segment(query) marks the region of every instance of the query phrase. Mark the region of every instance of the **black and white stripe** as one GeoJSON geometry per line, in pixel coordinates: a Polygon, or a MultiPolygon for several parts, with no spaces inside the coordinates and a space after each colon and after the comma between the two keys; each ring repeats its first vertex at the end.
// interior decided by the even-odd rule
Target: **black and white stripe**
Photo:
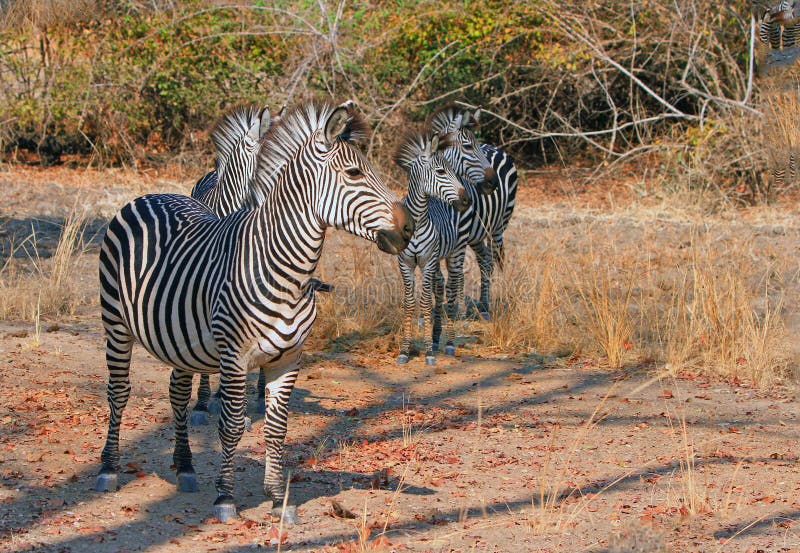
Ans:
{"type": "MultiPolygon", "coordinates": [[[[425,358],[428,365],[435,363],[434,352],[437,348],[442,325],[443,297],[444,284],[440,266],[443,258],[450,254],[458,240],[458,224],[452,218],[447,205],[451,205],[460,213],[469,205],[466,193],[454,172],[438,150],[447,146],[445,142],[440,142],[437,135],[429,132],[416,132],[407,135],[400,145],[395,155],[395,162],[407,172],[409,179],[409,190],[404,202],[415,222],[415,231],[408,246],[398,257],[398,263],[404,286],[404,320],[401,350],[396,362],[403,364],[408,362],[412,337],[412,320],[416,311],[415,272],[417,268],[421,269],[420,317],[425,344],[425,358]],[[432,309],[433,295],[437,298],[436,309],[432,309]],[[433,333],[429,335],[428,322],[433,326],[433,333]]],[[[453,341],[452,324],[448,318],[447,333],[448,347],[452,347],[453,341]]]]}
{"type": "MultiPolygon", "coordinates": [[[[169,394],[175,420],[174,462],[180,491],[197,490],[187,431],[187,410],[193,373],[220,374],[222,411],[218,424],[222,453],[214,515],[223,520],[235,516],[233,456],[244,429],[246,373],[250,370],[265,366],[269,375],[267,411],[264,426],[266,445],[264,488],[267,497],[280,502],[285,490],[282,463],[289,397],[298,373],[297,361],[316,314],[314,296],[306,288],[321,254],[326,227],[340,228],[377,243],[381,250],[396,255],[406,247],[414,227],[408,211],[384,185],[354,143],[366,128],[349,102],[338,107],[308,103],[300,106],[272,128],[260,147],[256,175],[259,187],[270,191],[256,209],[242,210],[221,218],[193,198],[167,194],[142,196],[123,207],[109,225],[100,253],[101,311],[107,339],[109,429],[96,490],[116,489],[120,462],[118,429],[130,391],[129,368],[134,339],[159,360],[174,366],[169,394]]],[[[283,513],[290,523],[297,513],[294,509],[283,513]]]]}

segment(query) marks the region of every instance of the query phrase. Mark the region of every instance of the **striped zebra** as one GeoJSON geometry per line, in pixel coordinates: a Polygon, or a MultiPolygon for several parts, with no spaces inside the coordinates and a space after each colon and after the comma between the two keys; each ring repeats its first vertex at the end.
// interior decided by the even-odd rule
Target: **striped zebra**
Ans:
{"type": "MultiPolygon", "coordinates": [[[[247,204],[259,206],[219,218],[199,201],[182,195],[162,194],[142,196],[123,207],[110,223],[100,253],[101,308],[107,343],[109,427],[95,489],[101,491],[117,489],[120,460],[118,431],[130,391],[129,368],[134,339],[155,357],[174,367],[170,383],[170,397],[175,423],[174,461],[179,491],[197,491],[197,482],[188,441],[187,412],[193,373],[220,374],[222,408],[218,426],[222,452],[214,515],[223,522],[235,516],[233,456],[244,429],[246,372],[260,366],[269,370],[268,403],[264,426],[266,444],[264,490],[267,498],[279,503],[285,491],[282,461],[289,398],[298,374],[297,362],[316,315],[314,295],[307,287],[320,257],[327,226],[339,228],[377,243],[380,249],[395,256],[405,248],[413,232],[413,219],[397,197],[386,188],[354,143],[364,138],[367,127],[355,113],[352,101],[337,107],[309,102],[296,108],[270,130],[259,149],[256,180],[270,191],[264,202],[251,196],[247,204]]],[[[296,507],[272,509],[290,523],[297,522],[296,507]]]]}
{"type": "Polygon", "coordinates": [[[479,144],[474,132],[479,123],[480,111],[452,106],[448,106],[436,112],[431,119],[431,127],[443,137],[448,136],[456,138],[447,141],[448,145],[442,153],[461,179],[472,201],[470,206],[459,218],[459,243],[446,261],[448,269],[447,298],[448,316],[458,317],[463,295],[464,280],[463,265],[467,246],[474,251],[479,265],[481,277],[481,290],[478,310],[484,318],[488,318],[490,299],[490,281],[494,264],[502,265],[504,257],[503,235],[514,209],[517,186],[517,172],[512,158],[500,149],[488,144],[479,144]],[[493,173],[495,187],[474,187],[475,178],[469,174],[469,168],[476,165],[476,152],[481,154],[480,163],[486,162],[493,173]]]}
{"type": "MultiPolygon", "coordinates": [[[[438,344],[433,342],[427,326],[429,320],[433,326],[441,329],[443,294],[443,280],[440,267],[441,260],[455,247],[458,239],[457,229],[444,202],[450,203],[457,212],[463,212],[469,204],[466,192],[452,169],[438,150],[448,145],[433,134],[416,132],[407,135],[398,148],[394,157],[396,163],[408,173],[409,181],[408,193],[404,201],[415,222],[415,231],[408,246],[398,257],[398,263],[404,286],[404,314],[403,337],[398,363],[403,364],[408,362],[412,336],[412,319],[416,308],[415,273],[418,266],[421,270],[420,316],[425,340],[425,359],[428,366],[435,363],[434,352],[438,344]],[[438,300],[432,318],[432,302],[435,288],[438,300]]],[[[448,343],[452,344],[453,338],[452,326],[448,318],[447,333],[448,343]]]]}

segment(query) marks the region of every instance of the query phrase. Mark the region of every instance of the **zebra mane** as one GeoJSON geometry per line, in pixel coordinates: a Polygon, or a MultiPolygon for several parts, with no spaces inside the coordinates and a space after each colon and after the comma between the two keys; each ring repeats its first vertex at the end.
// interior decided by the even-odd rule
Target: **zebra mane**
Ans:
{"type": "MultiPolygon", "coordinates": [[[[393,158],[395,163],[407,171],[415,162],[420,157],[431,147],[433,137],[429,131],[426,132],[420,129],[412,129],[405,134],[399,145],[396,149],[393,158]]],[[[445,144],[442,140],[439,144],[437,149],[442,148],[445,144]]]]}
{"type": "Polygon", "coordinates": [[[438,133],[447,133],[459,130],[461,128],[469,129],[474,131],[478,127],[478,123],[472,116],[476,111],[453,104],[449,104],[437,110],[432,116],[430,121],[430,125],[433,130],[438,133]],[[467,122],[462,123],[464,116],[469,113],[470,115],[467,122]]]}
{"type": "Polygon", "coordinates": [[[261,118],[261,108],[251,104],[247,104],[234,107],[220,117],[213,127],[210,136],[215,146],[217,153],[215,164],[218,170],[220,164],[227,160],[240,141],[249,130],[261,118]]]}
{"type": "MultiPolygon", "coordinates": [[[[255,206],[263,202],[270,190],[274,187],[287,164],[315,132],[320,131],[324,132],[326,123],[331,115],[339,106],[324,102],[306,102],[288,111],[276,124],[272,125],[267,134],[262,138],[258,156],[256,175],[249,199],[250,204],[255,206]]],[[[360,115],[351,110],[344,129],[335,139],[351,143],[362,143],[369,137],[369,127],[360,115]]]]}

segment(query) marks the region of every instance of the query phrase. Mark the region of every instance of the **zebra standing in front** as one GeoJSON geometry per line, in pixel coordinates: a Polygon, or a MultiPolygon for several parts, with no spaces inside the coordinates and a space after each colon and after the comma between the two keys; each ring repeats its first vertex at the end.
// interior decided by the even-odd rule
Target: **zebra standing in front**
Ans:
{"type": "MultiPolygon", "coordinates": [[[[170,400],[175,421],[174,462],[180,491],[197,491],[197,482],[188,441],[187,412],[193,373],[219,373],[223,400],[218,429],[223,452],[213,513],[222,521],[235,517],[233,455],[244,430],[246,377],[248,370],[263,366],[270,372],[269,397],[264,427],[266,444],[264,490],[268,498],[279,502],[285,493],[282,458],[288,411],[288,401],[298,374],[297,362],[316,315],[315,299],[306,286],[319,261],[327,227],[340,228],[375,242],[381,250],[396,255],[406,247],[413,232],[413,219],[395,195],[387,189],[354,143],[365,135],[366,125],[356,115],[351,101],[338,106],[308,103],[295,109],[269,131],[259,151],[256,179],[270,190],[264,201],[248,200],[258,206],[219,218],[199,201],[182,195],[160,194],[142,196],[123,207],[109,225],[100,253],[101,311],[107,342],[109,425],[96,491],[116,490],[120,463],[119,434],[122,414],[130,393],[129,367],[134,339],[142,344],[150,354],[174,367],[170,383],[170,400]]],[[[285,510],[275,509],[289,524],[297,521],[295,506],[285,510]]]]}
{"type": "Polygon", "coordinates": [[[481,276],[481,288],[478,310],[483,318],[489,319],[490,297],[490,281],[495,263],[502,268],[504,257],[503,234],[513,213],[517,188],[517,172],[513,159],[501,149],[489,144],[479,144],[474,132],[479,122],[480,109],[474,111],[469,109],[449,106],[435,112],[430,126],[442,136],[452,136],[448,147],[443,150],[443,155],[465,182],[465,186],[473,201],[469,209],[459,217],[459,244],[447,261],[448,269],[447,298],[448,314],[457,317],[463,297],[464,278],[463,265],[467,245],[473,250],[477,258],[481,276]],[[476,190],[470,181],[474,182],[468,171],[469,166],[464,160],[473,160],[477,148],[489,164],[495,177],[495,188],[480,187],[476,190]]]}
{"type": "MultiPolygon", "coordinates": [[[[437,150],[447,146],[444,142],[440,143],[437,135],[416,132],[407,135],[398,148],[394,158],[396,163],[409,174],[409,190],[404,202],[415,222],[415,231],[408,246],[397,258],[404,285],[404,313],[403,338],[397,362],[403,364],[408,362],[412,336],[412,320],[416,306],[415,283],[415,269],[420,266],[422,272],[420,306],[420,315],[425,343],[425,363],[431,365],[435,363],[434,351],[439,347],[428,332],[427,324],[430,319],[434,327],[441,327],[442,303],[440,298],[432,318],[432,298],[435,286],[442,286],[443,282],[440,267],[441,259],[446,257],[457,243],[458,235],[457,225],[452,221],[444,202],[450,203],[458,213],[465,211],[470,200],[452,169],[437,150]]],[[[453,338],[452,325],[448,318],[447,333],[448,344],[452,344],[453,338]]]]}

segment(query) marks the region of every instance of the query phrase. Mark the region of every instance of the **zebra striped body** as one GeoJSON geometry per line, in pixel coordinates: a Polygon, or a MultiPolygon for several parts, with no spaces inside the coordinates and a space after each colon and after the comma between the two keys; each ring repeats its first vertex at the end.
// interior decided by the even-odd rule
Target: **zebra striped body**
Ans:
{"type": "Polygon", "coordinates": [[[327,226],[337,227],[376,242],[381,249],[394,255],[405,248],[414,229],[410,217],[351,141],[359,137],[363,123],[356,119],[350,102],[338,107],[310,104],[299,107],[269,132],[260,149],[256,179],[270,191],[259,207],[220,218],[195,199],[176,195],[151,195],[138,198],[124,207],[110,223],[100,254],[101,309],[107,340],[109,427],[96,488],[101,491],[115,488],[119,466],[119,426],[130,391],[129,370],[133,341],[139,341],[152,355],[174,367],[170,388],[176,439],[173,461],[177,468],[179,490],[194,491],[197,487],[188,441],[187,413],[192,373],[219,373],[222,405],[218,428],[223,451],[214,512],[222,521],[236,514],[233,492],[233,454],[244,429],[246,373],[263,366],[269,373],[269,398],[264,427],[266,443],[264,490],[269,499],[280,501],[285,491],[281,460],[290,396],[298,372],[297,361],[316,314],[314,298],[307,285],[319,259],[327,226]]]}
{"type": "MultiPolygon", "coordinates": [[[[406,136],[395,157],[396,162],[405,169],[409,177],[409,190],[404,202],[415,222],[415,231],[407,247],[398,257],[398,263],[404,286],[404,314],[403,337],[400,354],[397,361],[402,364],[408,361],[412,337],[412,320],[416,311],[415,272],[418,266],[421,270],[420,316],[426,346],[425,351],[427,365],[435,363],[434,351],[438,344],[438,333],[428,334],[429,320],[435,330],[441,331],[443,302],[443,280],[440,268],[440,261],[451,252],[458,240],[457,223],[453,222],[446,203],[452,205],[460,212],[467,208],[466,193],[455,174],[438,151],[439,145],[438,137],[420,134],[406,136]],[[438,298],[435,315],[431,307],[435,292],[438,298]]],[[[449,347],[453,344],[452,326],[449,322],[447,336],[449,347]]]]}

